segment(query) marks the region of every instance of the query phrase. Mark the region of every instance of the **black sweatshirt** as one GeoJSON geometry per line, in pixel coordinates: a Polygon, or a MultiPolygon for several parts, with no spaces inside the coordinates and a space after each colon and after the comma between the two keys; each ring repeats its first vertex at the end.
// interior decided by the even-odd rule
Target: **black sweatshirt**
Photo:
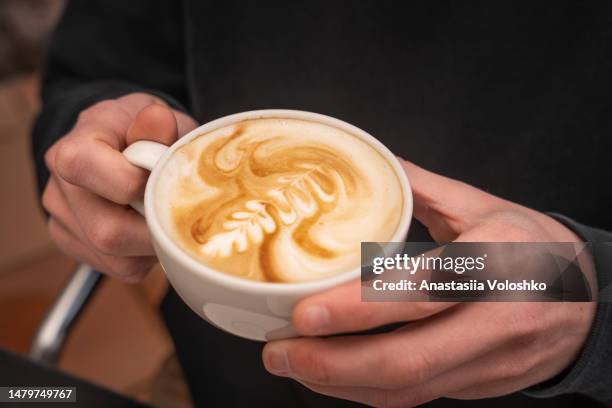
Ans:
{"type": "MultiPolygon", "coordinates": [[[[557,217],[587,241],[612,242],[612,191],[610,187],[612,118],[612,2],[592,6],[571,2],[556,2],[553,7],[513,1],[491,2],[416,3],[312,1],[308,2],[162,1],[138,0],[71,0],[51,43],[43,89],[43,107],[33,133],[33,150],[41,189],[49,176],[42,160],[45,150],[72,127],[79,112],[98,101],[137,91],[154,93],[203,122],[238,111],[266,108],[289,108],[319,112],[346,120],[373,134],[397,154],[428,169],[467,182],[499,196],[536,209],[566,215],[557,217]],[[600,228],[587,227],[573,220],[600,228]]],[[[192,319],[185,307],[165,306],[164,311],[173,310],[169,322],[196,404],[256,402],[284,405],[337,405],[339,401],[312,395],[303,388],[274,392],[253,385],[253,373],[263,379],[267,375],[260,366],[259,356],[227,362],[224,351],[192,353],[188,342],[219,344],[220,331],[209,331],[204,322],[181,326],[180,321],[192,319]],[[203,367],[232,365],[232,373],[209,375],[203,367]],[[219,396],[228,386],[237,392],[219,396]]],[[[578,361],[561,376],[526,390],[522,396],[551,397],[575,393],[602,402],[612,400],[612,308],[600,303],[590,337],[578,361]]],[[[612,283],[612,250],[594,253],[600,289],[612,283]]],[[[280,384],[278,389],[297,386],[287,380],[267,377],[259,383],[280,384]]],[[[408,239],[423,239],[424,229],[417,223],[408,239]]],[[[253,348],[250,343],[237,343],[236,350],[253,348]]],[[[240,341],[223,338],[222,345],[240,341]]],[[[554,401],[577,401],[568,396],[554,401]]]]}

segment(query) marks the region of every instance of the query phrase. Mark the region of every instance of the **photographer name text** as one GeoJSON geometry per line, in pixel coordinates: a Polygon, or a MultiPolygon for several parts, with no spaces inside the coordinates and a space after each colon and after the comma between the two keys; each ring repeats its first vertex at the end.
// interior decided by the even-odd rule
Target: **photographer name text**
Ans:
{"type": "MultiPolygon", "coordinates": [[[[433,282],[426,279],[417,280],[405,279],[389,282],[382,279],[375,279],[372,283],[372,288],[377,291],[517,291],[547,291],[547,283],[524,279],[519,281],[492,279],[486,279],[482,280],[472,279],[455,280],[442,282],[433,282]]],[[[486,263],[487,253],[477,257],[466,256],[462,257],[445,257],[420,255],[416,256],[410,256],[406,254],[398,254],[392,257],[377,257],[372,259],[372,273],[380,275],[389,270],[398,271],[404,271],[412,276],[421,271],[437,271],[452,272],[459,276],[467,272],[474,271],[478,272],[486,269],[486,263]]]]}

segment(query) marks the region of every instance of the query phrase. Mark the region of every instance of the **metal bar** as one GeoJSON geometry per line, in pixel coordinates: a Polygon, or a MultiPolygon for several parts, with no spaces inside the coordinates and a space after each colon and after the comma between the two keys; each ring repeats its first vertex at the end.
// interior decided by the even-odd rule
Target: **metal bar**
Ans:
{"type": "Polygon", "coordinates": [[[30,358],[38,362],[48,364],[55,364],[63,346],[65,338],[70,328],[77,318],[100,280],[101,274],[86,264],[80,264],[41,323],[33,340],[30,352],[30,358]]]}

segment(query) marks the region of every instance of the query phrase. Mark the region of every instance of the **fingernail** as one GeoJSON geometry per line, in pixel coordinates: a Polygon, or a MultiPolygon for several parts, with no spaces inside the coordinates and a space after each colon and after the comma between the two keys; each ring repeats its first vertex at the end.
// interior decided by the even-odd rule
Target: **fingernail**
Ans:
{"type": "Polygon", "coordinates": [[[280,347],[271,349],[268,353],[268,366],[269,370],[275,374],[285,374],[285,375],[289,373],[289,367],[286,350],[280,347]]]}
{"type": "Polygon", "coordinates": [[[329,324],[330,320],[330,316],[328,311],[326,307],[319,305],[314,305],[308,307],[303,313],[303,326],[306,332],[312,334],[316,334],[322,332],[327,325],[329,324]]]}

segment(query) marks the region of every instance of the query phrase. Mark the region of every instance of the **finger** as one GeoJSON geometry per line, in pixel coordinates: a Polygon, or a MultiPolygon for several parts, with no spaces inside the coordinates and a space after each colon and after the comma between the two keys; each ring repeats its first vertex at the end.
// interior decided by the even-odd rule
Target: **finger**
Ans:
{"type": "MultiPolygon", "coordinates": [[[[119,98],[117,99],[121,104],[126,106],[127,110],[131,112],[138,112],[151,105],[159,105],[167,107],[167,103],[161,99],[153,95],[142,93],[134,93],[119,98]]],[[[197,127],[197,122],[190,116],[182,112],[172,109],[171,109],[176,119],[179,137],[183,135],[197,127]]]]}
{"type": "Polygon", "coordinates": [[[559,365],[556,361],[556,349],[540,344],[535,351],[533,343],[530,348],[520,341],[513,344],[500,344],[499,349],[489,352],[419,384],[397,390],[366,387],[325,385],[297,379],[303,385],[316,392],[326,395],[355,401],[374,406],[416,406],[441,397],[472,399],[498,396],[521,389],[544,380],[550,376],[550,372],[559,372],[559,365]],[[543,361],[552,360],[552,365],[543,361]]]}
{"type": "Polygon", "coordinates": [[[52,217],[49,221],[48,229],[50,234],[60,250],[64,253],[72,258],[91,265],[97,270],[111,275],[126,282],[136,282],[141,280],[155,263],[155,258],[151,257],[129,257],[123,258],[106,256],[98,254],[83,244],[73,235],[58,221],[52,217]]]}
{"type": "Polygon", "coordinates": [[[179,137],[184,135],[197,127],[198,127],[198,123],[190,116],[184,113],[176,111],[173,111],[177,121],[178,133],[179,137]]]}
{"type": "Polygon", "coordinates": [[[150,238],[149,232],[144,218],[130,208],[115,204],[90,192],[60,180],[59,185],[60,189],[67,199],[68,204],[89,244],[94,250],[106,255],[119,256],[151,256],[155,254],[150,238]]]}
{"type": "Polygon", "coordinates": [[[427,384],[417,388],[398,391],[364,387],[348,387],[328,386],[301,381],[297,381],[303,385],[313,391],[328,396],[352,401],[375,407],[412,407],[420,405],[443,396],[443,394],[437,394],[430,392],[427,384]]]}
{"type": "Polygon", "coordinates": [[[351,336],[327,338],[301,338],[271,342],[264,347],[263,358],[265,367],[273,374],[295,378],[324,385],[351,386],[369,386],[388,389],[394,389],[419,384],[481,355],[494,348],[507,339],[508,333],[503,330],[490,330],[491,320],[496,318],[488,308],[472,308],[462,305],[423,321],[419,321],[394,332],[370,336],[351,336]]]}
{"type": "Polygon", "coordinates": [[[55,218],[51,217],[48,222],[48,231],[53,240],[61,251],[70,257],[79,261],[84,262],[92,266],[97,270],[110,274],[126,282],[136,282],[142,279],[155,262],[155,258],[151,257],[139,257],[121,258],[105,256],[101,256],[83,244],[64,226],[55,218]]]}
{"type": "Polygon", "coordinates": [[[78,195],[91,199],[91,203],[85,202],[80,198],[75,198],[82,203],[76,206],[78,211],[73,211],[68,203],[62,190],[59,186],[62,182],[57,180],[52,174],[43,195],[43,204],[54,218],[62,224],[67,230],[92,251],[102,252],[101,248],[115,256],[140,256],[153,255],[154,251],[150,243],[148,232],[145,221],[137,214],[130,210],[109,203],[99,198],[70,185],[64,185],[65,189],[70,191],[74,189],[78,195]],[[116,234],[118,238],[128,240],[127,245],[123,245],[121,241],[113,241],[112,237],[105,237],[106,234],[116,234]],[[85,218],[82,225],[88,225],[91,230],[84,231],[83,227],[79,224],[79,217],[85,218]],[[98,224],[104,224],[102,232],[92,230],[98,224]],[[121,231],[112,232],[114,228],[127,229],[127,232],[121,231]],[[105,207],[110,206],[110,213],[105,207]]]}
{"type": "Polygon", "coordinates": [[[167,106],[167,103],[163,99],[156,96],[148,93],[137,92],[135,93],[131,93],[120,97],[115,100],[119,106],[124,107],[125,110],[131,114],[133,120],[136,114],[146,107],[153,104],[167,106]]]}
{"type": "Polygon", "coordinates": [[[137,114],[134,121],[128,129],[126,137],[126,141],[128,145],[133,143],[138,140],[148,140],[158,142],[166,145],[170,145],[176,141],[178,137],[178,129],[177,120],[172,110],[166,106],[154,104],[146,107],[137,114]]]}
{"type": "Polygon", "coordinates": [[[127,134],[121,134],[105,123],[112,122],[110,118],[106,121],[87,121],[58,143],[55,153],[55,170],[67,182],[85,189],[119,204],[127,204],[142,196],[149,172],[129,163],[120,151],[125,147],[125,140],[145,139],[171,145],[177,138],[178,133],[176,120],[171,110],[161,105],[150,105],[137,114],[127,134]]]}
{"type": "MultiPolygon", "coordinates": [[[[468,393],[475,398],[484,398],[484,390],[476,385],[489,381],[493,385],[499,386],[497,379],[502,378],[507,378],[506,375],[513,373],[502,371],[509,366],[500,364],[501,359],[508,356],[504,353],[491,353],[472,361],[468,362],[456,368],[415,386],[393,390],[368,387],[348,387],[323,385],[300,380],[296,380],[315,392],[338,398],[346,399],[374,406],[397,406],[408,407],[420,405],[441,397],[455,395],[468,395],[468,393]]],[[[508,390],[517,385],[513,382],[506,380],[504,389],[508,390]]]]}
{"type": "Polygon", "coordinates": [[[494,210],[499,210],[510,205],[503,200],[465,183],[430,172],[410,162],[402,160],[402,165],[408,176],[412,189],[414,201],[414,216],[426,226],[436,241],[441,242],[450,242],[462,232],[470,228],[477,220],[494,210]]]}
{"type": "Polygon", "coordinates": [[[55,175],[51,174],[42,196],[42,204],[49,214],[58,221],[80,240],[84,240],[84,235],[69,206],[64,195],[59,188],[59,182],[55,175]]]}
{"type": "Polygon", "coordinates": [[[296,307],[293,314],[293,322],[299,334],[307,336],[324,335],[360,331],[382,326],[390,323],[411,321],[424,318],[440,312],[456,304],[452,302],[361,302],[361,282],[357,280],[348,283],[309,297],[301,301],[296,307]]]}
{"type": "Polygon", "coordinates": [[[53,166],[61,179],[75,186],[83,188],[116,203],[127,204],[142,196],[148,175],[146,171],[130,164],[120,151],[106,141],[115,136],[107,128],[99,127],[81,127],[59,141],[55,150],[55,161],[53,166]]]}
{"type": "Polygon", "coordinates": [[[338,398],[346,399],[374,406],[397,406],[408,407],[417,406],[442,397],[447,397],[463,399],[476,399],[493,397],[503,395],[521,389],[538,382],[543,378],[536,373],[544,371],[534,361],[534,356],[531,351],[525,352],[521,346],[514,349],[505,349],[487,354],[473,361],[468,362],[456,368],[415,386],[394,390],[366,387],[348,387],[324,385],[298,380],[303,385],[316,392],[338,398]],[[532,370],[522,368],[528,365],[525,361],[531,362],[532,370]]]}
{"type": "Polygon", "coordinates": [[[145,107],[138,113],[133,123],[128,130],[126,140],[128,145],[140,140],[149,140],[158,142],[163,144],[170,145],[176,141],[179,137],[197,127],[197,123],[189,116],[181,112],[175,111],[165,106],[156,104],[145,107]]]}
{"type": "Polygon", "coordinates": [[[98,255],[77,239],[71,231],[56,218],[53,216],[48,219],[48,232],[51,237],[60,251],[72,258],[78,261],[90,264],[91,266],[100,271],[108,271],[108,265],[104,264],[98,255]]]}
{"type": "Polygon", "coordinates": [[[55,221],[57,222],[73,236],[79,242],[89,248],[90,251],[95,251],[86,237],[68,203],[64,194],[59,186],[60,182],[55,175],[51,174],[42,198],[43,205],[55,221]]]}

